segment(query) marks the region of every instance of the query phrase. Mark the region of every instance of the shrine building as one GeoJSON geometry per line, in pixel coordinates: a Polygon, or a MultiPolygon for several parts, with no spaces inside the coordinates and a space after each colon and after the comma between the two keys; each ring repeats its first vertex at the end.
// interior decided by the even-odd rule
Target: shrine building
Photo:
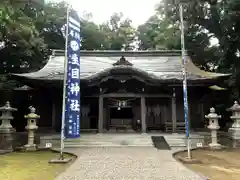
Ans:
{"type": "MultiPolygon", "coordinates": [[[[80,132],[149,132],[153,131],[168,132],[173,132],[184,131],[185,127],[184,118],[183,95],[182,86],[182,74],[181,55],[180,51],[81,51],[81,70],[80,74],[81,84],[81,109],[80,132]]],[[[52,131],[59,132],[61,127],[62,99],[62,95],[64,71],[64,51],[55,50],[49,58],[48,62],[43,68],[36,72],[21,74],[12,74],[14,78],[31,88],[28,93],[31,97],[28,104],[36,107],[38,113],[41,117],[37,125],[44,130],[48,129],[52,131]]],[[[193,63],[190,57],[186,56],[187,63],[186,67],[187,75],[189,114],[190,125],[191,129],[199,129],[204,128],[204,116],[208,111],[211,106],[208,97],[212,91],[209,87],[220,84],[229,75],[209,72],[201,70],[193,63]]]]}

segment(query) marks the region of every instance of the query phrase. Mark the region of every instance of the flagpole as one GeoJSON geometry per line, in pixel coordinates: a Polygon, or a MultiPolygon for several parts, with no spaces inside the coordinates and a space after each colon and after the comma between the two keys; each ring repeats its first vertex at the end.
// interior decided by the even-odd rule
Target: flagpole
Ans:
{"type": "Polygon", "coordinates": [[[68,40],[69,26],[68,28],[69,20],[69,15],[70,9],[68,4],[67,6],[67,21],[65,33],[65,51],[64,68],[64,74],[63,87],[62,104],[62,111],[61,128],[61,140],[60,155],[60,159],[64,159],[63,153],[64,145],[64,141],[65,121],[65,117],[66,99],[66,95],[67,77],[68,59],[68,40]]]}
{"type": "Polygon", "coordinates": [[[183,10],[183,7],[180,1],[179,6],[180,21],[181,25],[181,53],[182,65],[183,83],[183,88],[184,106],[184,110],[185,126],[186,130],[187,148],[188,156],[187,158],[191,159],[191,152],[190,148],[191,144],[190,138],[189,125],[189,116],[188,100],[187,83],[186,66],[186,61],[185,54],[186,56],[185,49],[184,31],[183,10]]]}

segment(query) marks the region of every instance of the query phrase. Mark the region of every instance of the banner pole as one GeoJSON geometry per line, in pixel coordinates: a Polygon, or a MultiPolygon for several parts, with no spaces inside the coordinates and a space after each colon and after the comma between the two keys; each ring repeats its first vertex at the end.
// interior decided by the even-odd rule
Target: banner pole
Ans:
{"type": "Polygon", "coordinates": [[[183,12],[183,7],[180,1],[179,6],[180,19],[181,27],[181,53],[182,65],[183,83],[183,88],[184,106],[184,110],[185,126],[186,130],[187,148],[188,156],[187,158],[191,159],[191,152],[190,148],[191,144],[190,138],[189,125],[189,116],[188,100],[187,83],[186,66],[186,60],[185,55],[186,55],[185,51],[185,47],[184,30],[183,12]]]}
{"type": "Polygon", "coordinates": [[[65,39],[65,51],[64,68],[64,74],[63,87],[62,104],[62,111],[61,128],[61,140],[60,155],[60,159],[64,159],[63,153],[64,145],[64,138],[65,124],[65,117],[66,99],[66,95],[67,77],[68,59],[68,44],[69,24],[69,15],[70,9],[68,5],[67,6],[67,21],[65,33],[66,34],[65,39]]]}

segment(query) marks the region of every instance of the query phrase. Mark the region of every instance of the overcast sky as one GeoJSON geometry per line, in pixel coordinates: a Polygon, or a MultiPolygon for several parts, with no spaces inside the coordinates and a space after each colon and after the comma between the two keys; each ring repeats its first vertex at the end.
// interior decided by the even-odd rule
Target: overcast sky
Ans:
{"type": "MultiPolygon", "coordinates": [[[[113,13],[118,12],[122,12],[125,16],[130,18],[133,22],[133,24],[135,27],[145,22],[150,16],[154,14],[154,6],[162,0],[65,0],[67,1],[72,5],[74,9],[78,11],[81,15],[84,11],[92,13],[94,22],[99,23],[103,22],[109,19],[109,18],[113,13]]],[[[59,0],[51,0],[54,1],[61,1],[59,0]]]]}

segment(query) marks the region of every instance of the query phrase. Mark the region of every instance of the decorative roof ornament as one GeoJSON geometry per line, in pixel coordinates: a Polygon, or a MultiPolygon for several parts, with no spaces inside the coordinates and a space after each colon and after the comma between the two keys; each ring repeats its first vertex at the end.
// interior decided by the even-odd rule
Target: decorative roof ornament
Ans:
{"type": "Polygon", "coordinates": [[[19,91],[28,91],[34,89],[26,85],[23,85],[23,86],[15,88],[14,90],[19,91]]]}
{"type": "Polygon", "coordinates": [[[118,60],[115,64],[114,62],[113,66],[133,66],[133,64],[126,60],[124,56],[123,56],[119,59],[121,60],[118,60]]]}

